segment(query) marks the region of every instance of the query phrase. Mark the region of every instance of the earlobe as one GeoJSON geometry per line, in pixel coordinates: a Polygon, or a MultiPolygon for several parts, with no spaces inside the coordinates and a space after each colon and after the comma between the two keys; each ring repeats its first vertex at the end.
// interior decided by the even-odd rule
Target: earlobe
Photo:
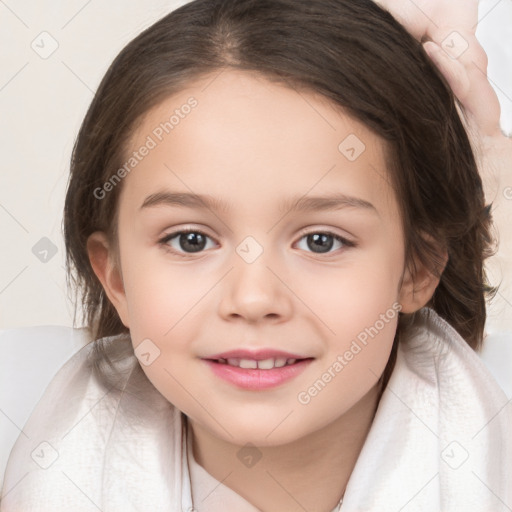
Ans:
{"type": "Polygon", "coordinates": [[[90,262],[95,274],[101,283],[108,298],[115,308],[123,324],[129,328],[129,320],[126,296],[122,276],[115,257],[114,250],[111,246],[105,233],[98,231],[91,234],[87,241],[87,250],[90,262]]]}
{"type": "Polygon", "coordinates": [[[442,260],[442,264],[435,273],[428,268],[416,258],[414,258],[414,268],[406,267],[403,277],[399,293],[399,301],[402,306],[401,313],[413,313],[426,305],[432,297],[440,281],[440,277],[446,266],[448,259],[448,254],[444,250],[441,255],[442,260]]]}

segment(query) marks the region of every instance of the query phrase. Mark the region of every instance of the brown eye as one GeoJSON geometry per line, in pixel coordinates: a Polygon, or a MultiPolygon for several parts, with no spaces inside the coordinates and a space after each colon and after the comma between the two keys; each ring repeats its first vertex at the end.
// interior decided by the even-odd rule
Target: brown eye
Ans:
{"type": "Polygon", "coordinates": [[[320,233],[315,233],[307,236],[307,245],[310,250],[314,252],[322,253],[329,252],[332,248],[334,244],[334,237],[331,235],[320,233]]]}
{"type": "Polygon", "coordinates": [[[211,239],[203,233],[196,231],[181,231],[169,235],[162,239],[160,243],[170,246],[174,251],[184,253],[197,253],[202,251],[215,245],[211,239]]]}
{"type": "Polygon", "coordinates": [[[180,248],[186,252],[197,252],[202,250],[205,248],[207,241],[206,237],[199,233],[187,233],[178,235],[178,241],[180,248]]]}
{"type": "Polygon", "coordinates": [[[300,239],[297,245],[299,249],[318,254],[328,253],[346,247],[354,247],[353,243],[339,236],[330,233],[320,232],[306,234],[300,239]]]}

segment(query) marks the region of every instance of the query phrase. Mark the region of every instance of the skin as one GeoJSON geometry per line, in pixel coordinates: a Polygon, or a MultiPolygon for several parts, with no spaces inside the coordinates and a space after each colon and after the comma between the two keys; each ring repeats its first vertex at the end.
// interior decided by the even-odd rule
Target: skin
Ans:
{"type": "Polygon", "coordinates": [[[158,390],[190,418],[195,458],[209,473],[263,511],[331,511],[341,497],[372,422],[378,399],[378,380],[387,363],[398,319],[394,317],[307,406],[298,402],[297,394],[309,388],[361,332],[399,301],[403,312],[415,312],[429,301],[439,281],[420,265],[414,277],[407,271],[404,259],[404,238],[396,199],[387,179],[382,140],[321,96],[276,85],[253,73],[225,70],[196,82],[150,111],[132,137],[129,150],[140,147],[155,127],[194,95],[199,105],[137,165],[123,181],[119,204],[119,269],[116,265],[116,247],[99,231],[89,237],[88,250],[92,266],[125,325],[129,327],[134,347],[148,337],[161,353],[144,371],[158,390]],[[241,390],[215,376],[201,358],[240,347],[279,349],[315,358],[303,373],[281,386],[263,391],[241,390]],[[335,191],[371,202],[376,210],[354,207],[303,211],[281,210],[281,202],[300,197],[325,196],[335,191]],[[227,203],[219,209],[163,205],[140,209],[147,196],[163,190],[210,195],[227,203]],[[177,237],[165,244],[158,240],[186,228],[198,229],[212,239],[202,253],[185,253],[177,237]],[[315,253],[307,243],[306,234],[333,233],[357,244],[353,247],[336,243],[330,253],[315,253]],[[355,134],[367,149],[352,163],[337,148],[349,134],[355,134]],[[247,236],[252,236],[264,251],[252,264],[244,261],[235,250],[247,236]],[[243,466],[236,454],[248,441],[258,447],[262,457],[251,469],[243,466]]]}

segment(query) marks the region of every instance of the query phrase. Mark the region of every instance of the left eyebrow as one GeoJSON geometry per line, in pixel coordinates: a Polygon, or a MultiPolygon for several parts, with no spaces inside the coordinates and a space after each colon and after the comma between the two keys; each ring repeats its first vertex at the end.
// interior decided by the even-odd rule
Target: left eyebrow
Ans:
{"type": "MultiPolygon", "coordinates": [[[[355,208],[372,212],[379,216],[377,209],[373,204],[363,199],[339,193],[323,196],[303,196],[296,198],[292,198],[282,203],[280,210],[284,212],[293,212],[337,210],[344,208],[355,208]]],[[[215,211],[230,211],[229,204],[225,201],[209,195],[201,195],[193,193],[183,192],[159,191],[146,197],[140,208],[141,209],[165,205],[183,207],[205,209],[215,211]]]]}
{"type": "Polygon", "coordinates": [[[323,196],[304,196],[285,202],[282,206],[283,210],[288,212],[297,211],[314,211],[337,210],[344,208],[356,208],[372,212],[379,216],[379,212],[373,204],[363,199],[339,193],[323,196]]]}

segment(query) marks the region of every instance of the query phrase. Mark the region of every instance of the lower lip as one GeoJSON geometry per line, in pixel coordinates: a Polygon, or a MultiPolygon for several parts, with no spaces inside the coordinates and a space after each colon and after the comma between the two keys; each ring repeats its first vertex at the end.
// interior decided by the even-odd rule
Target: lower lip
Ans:
{"type": "Polygon", "coordinates": [[[286,365],[282,367],[265,370],[261,369],[246,369],[216,362],[211,360],[204,360],[210,367],[215,375],[236,386],[248,390],[256,390],[254,391],[269,389],[280,385],[301,374],[312,361],[312,359],[305,359],[290,365],[286,365]]]}

